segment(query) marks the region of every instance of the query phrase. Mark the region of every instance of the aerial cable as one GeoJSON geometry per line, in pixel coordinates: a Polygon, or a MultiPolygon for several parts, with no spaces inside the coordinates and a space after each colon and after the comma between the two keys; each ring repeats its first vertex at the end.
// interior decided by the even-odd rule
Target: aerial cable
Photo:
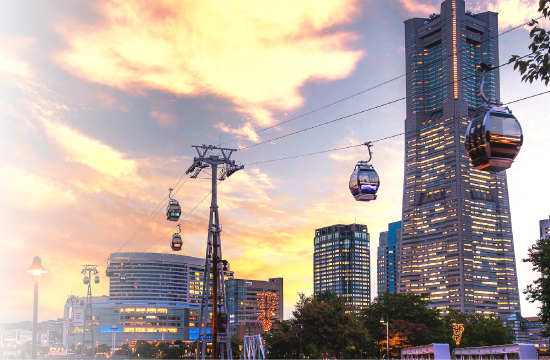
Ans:
{"type": "MultiPolygon", "coordinates": [[[[254,165],[284,160],[302,157],[311,156],[319,154],[331,152],[353,148],[361,146],[364,146],[368,143],[359,143],[361,144],[356,144],[338,148],[316,152],[287,157],[276,159],[261,161],[245,164],[245,166],[254,165]]],[[[165,237],[177,227],[183,221],[187,219],[196,209],[211,193],[211,190],[206,196],[202,198],[198,204],[181,220],[172,228],[153,243],[142,252],[145,252],[165,237]]],[[[550,92],[550,91],[545,91],[531,96],[522,98],[506,103],[507,104],[518,102],[548,93],[550,92]]],[[[399,133],[371,141],[370,143],[380,142],[386,140],[399,136],[406,134],[404,133],[399,133]]]]}
{"type": "Polygon", "coordinates": [[[549,91],[547,91],[536,94],[526,97],[519,99],[506,103],[502,104],[504,105],[508,105],[517,102],[521,101],[535,97],[545,94],[550,93],[550,89],[549,91]]]}
{"type": "MultiPolygon", "coordinates": [[[[262,161],[246,164],[244,164],[245,166],[254,165],[272,162],[303,157],[315,155],[325,153],[338,151],[367,145],[367,143],[362,143],[333,149],[320,151],[311,153],[292,156],[275,159],[270,160],[262,161]]],[[[372,141],[371,143],[377,142],[385,140],[405,134],[406,133],[401,133],[393,135],[387,137],[372,141]]]]}
{"type": "MultiPolygon", "coordinates": [[[[301,118],[311,114],[348,100],[355,97],[402,78],[416,71],[424,69],[430,66],[454,56],[471,49],[464,48],[454,53],[450,52],[447,56],[422,65],[422,66],[398,76],[346,97],[333,102],[321,107],[302,114],[287,120],[281,121],[273,125],[261,129],[254,132],[257,134],[284,124],[301,118]]],[[[480,42],[480,44],[490,41],[508,33],[530,24],[534,21],[541,19],[544,16],[540,16],[527,22],[492,36],[480,42]]],[[[247,136],[240,136],[220,144],[221,145],[245,138],[247,136]]]]}
{"type": "MultiPolygon", "coordinates": [[[[166,200],[170,198],[170,194],[163,199],[138,228],[129,238],[114,254],[118,253],[136,237],[159,213],[160,208],[161,208],[167,203],[166,200]]],[[[189,178],[189,176],[179,187],[174,193],[175,196],[179,191],[185,184],[189,178]]],[[[177,187],[185,175],[184,173],[179,179],[173,188],[177,187]]],[[[104,264],[102,263],[108,262],[108,259],[104,259],[96,263],[99,265],[104,264]]]]}
{"type": "MultiPolygon", "coordinates": [[[[350,114],[334,119],[315,125],[302,129],[283,135],[272,138],[264,141],[240,148],[237,150],[245,150],[277,140],[310,130],[343,120],[354,116],[374,110],[415,96],[417,95],[412,94],[407,96],[397,99],[372,107],[350,114]]],[[[431,89],[432,90],[453,84],[455,80],[442,84],[431,89]]],[[[464,81],[478,75],[474,74],[473,75],[467,76],[457,80],[456,82],[464,81]]],[[[510,61],[507,62],[495,67],[495,69],[507,65],[511,63],[510,61]]],[[[520,59],[533,54],[531,53],[521,57],[520,59]]]]}

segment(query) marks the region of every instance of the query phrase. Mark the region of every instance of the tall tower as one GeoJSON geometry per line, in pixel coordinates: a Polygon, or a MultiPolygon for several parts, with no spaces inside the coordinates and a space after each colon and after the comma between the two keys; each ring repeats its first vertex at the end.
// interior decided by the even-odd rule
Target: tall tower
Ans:
{"type": "MultiPolygon", "coordinates": [[[[468,313],[493,314],[506,318],[520,309],[507,183],[505,172],[495,173],[481,172],[472,167],[463,146],[464,134],[469,121],[480,102],[477,94],[480,81],[476,68],[480,61],[495,65],[499,64],[498,41],[498,14],[491,12],[475,14],[465,11],[465,2],[461,0],[446,0],[441,5],[441,14],[435,14],[426,19],[416,18],[405,21],[407,85],[407,102],[404,186],[402,219],[403,225],[399,288],[401,292],[425,293],[435,307],[444,311],[447,307],[468,313]]],[[[500,99],[498,68],[487,75],[484,92],[494,99],[500,99]]]]}
{"type": "Polygon", "coordinates": [[[377,293],[388,292],[393,293],[398,291],[398,267],[400,254],[401,240],[401,229],[402,225],[401,221],[388,224],[388,230],[380,233],[378,250],[377,255],[377,293]]]}
{"type": "Polygon", "coordinates": [[[350,311],[358,311],[362,308],[370,305],[370,239],[366,225],[356,224],[345,225],[338,224],[315,230],[314,247],[314,294],[326,291],[330,291],[343,297],[350,311]]]}

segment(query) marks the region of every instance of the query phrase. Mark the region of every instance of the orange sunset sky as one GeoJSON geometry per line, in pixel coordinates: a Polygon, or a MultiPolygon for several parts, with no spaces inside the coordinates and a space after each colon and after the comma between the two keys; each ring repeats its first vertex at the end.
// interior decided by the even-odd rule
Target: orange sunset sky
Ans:
{"type": "MultiPolygon", "coordinates": [[[[5,1],[0,4],[0,239],[0,323],[32,319],[32,277],[25,271],[37,254],[48,271],[40,285],[39,321],[61,317],[67,295],[85,295],[80,265],[99,263],[127,242],[122,251],[170,252],[169,235],[162,238],[173,226],[161,213],[130,241],[132,235],[167,194],[189,166],[195,153],[191,146],[233,141],[225,145],[240,148],[406,96],[404,77],[323,110],[266,131],[257,131],[313,110],[403,74],[405,69],[403,21],[412,17],[425,17],[439,10],[440,1],[423,0],[183,1],[134,1],[103,0],[83,2],[65,1],[5,1]]],[[[364,147],[296,159],[248,166],[221,184],[219,197],[223,250],[237,278],[266,280],[270,277],[284,277],[285,317],[289,317],[300,291],[309,296],[313,290],[313,229],[338,223],[362,223],[368,225],[371,238],[371,279],[374,298],[376,294],[376,251],[379,233],[401,217],[404,147],[402,136],[375,143],[373,161],[382,181],[376,202],[357,203],[349,193],[348,180],[356,162],[366,157],[364,147]]],[[[524,128],[525,143],[508,177],[520,292],[538,276],[529,265],[520,261],[538,237],[538,221],[550,215],[548,183],[549,125],[548,94],[515,104],[512,108],[524,128]]],[[[232,158],[245,164],[340,147],[402,133],[406,104],[402,101],[336,123],[236,152],[232,158]]],[[[474,12],[491,11],[500,12],[500,32],[537,17],[538,0],[466,0],[467,8],[474,12]]],[[[183,255],[204,257],[209,205],[209,197],[182,223],[183,255]]],[[[507,65],[501,69],[501,99],[506,102],[548,90],[542,83],[520,83],[520,74],[507,65]]],[[[528,53],[528,28],[521,28],[500,37],[500,61],[528,53]]],[[[176,195],[186,215],[209,193],[209,181],[191,178],[176,195]]],[[[538,306],[527,302],[521,294],[523,316],[536,316],[538,306]]],[[[94,295],[108,294],[108,282],[102,265],[102,283],[94,288],[94,295]]]]}

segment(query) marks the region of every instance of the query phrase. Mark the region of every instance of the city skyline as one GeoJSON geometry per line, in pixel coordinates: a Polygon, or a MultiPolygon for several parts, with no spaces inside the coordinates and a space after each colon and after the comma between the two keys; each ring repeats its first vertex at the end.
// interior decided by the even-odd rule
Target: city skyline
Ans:
{"type": "MultiPolygon", "coordinates": [[[[3,251],[0,255],[1,323],[32,318],[32,282],[25,270],[37,254],[48,271],[40,283],[39,321],[60,318],[59,307],[73,290],[82,297],[81,264],[101,262],[125,243],[153,211],[191,163],[194,155],[190,145],[219,144],[241,135],[245,138],[224,146],[246,146],[390,101],[405,95],[405,81],[401,79],[340,104],[261,133],[253,132],[292,118],[405,73],[403,21],[439,12],[439,1],[349,2],[329,1],[320,9],[315,1],[292,7],[282,4],[261,5],[254,11],[236,6],[214,22],[201,22],[208,10],[201,7],[185,9],[163,5],[128,5],[124,10],[139,14],[131,21],[119,22],[120,3],[72,4],[57,8],[41,4],[6,3],[4,14],[11,14],[0,26],[1,46],[0,78],[1,146],[0,174],[3,251]],[[202,35],[191,40],[186,29],[202,35]],[[176,28],[175,16],[180,18],[183,29],[176,28]],[[255,23],[266,23],[265,27],[251,28],[255,23]],[[162,36],[178,32],[180,37],[162,36]]],[[[329,224],[357,222],[369,226],[372,252],[379,242],[376,235],[401,216],[404,148],[403,136],[374,144],[373,163],[382,181],[377,200],[358,204],[348,192],[348,180],[356,161],[366,159],[366,149],[359,148],[286,161],[248,166],[220,185],[220,217],[223,228],[224,254],[237,278],[262,279],[278,276],[285,278],[285,319],[298,299],[296,292],[313,293],[313,230],[329,224]]],[[[536,222],[549,215],[546,208],[550,195],[542,191],[545,176],[525,178],[539,163],[549,125],[544,119],[543,96],[514,104],[513,110],[523,126],[526,142],[508,175],[520,293],[537,276],[521,260],[538,236],[536,222]]],[[[335,148],[401,133],[406,113],[404,101],[322,128],[235,153],[232,158],[245,164],[335,148]]],[[[536,1],[508,0],[504,1],[466,1],[466,8],[475,12],[500,11],[500,32],[536,17],[536,1]]],[[[183,256],[204,257],[208,207],[207,198],[182,225],[183,256]]],[[[155,244],[170,228],[161,212],[121,252],[169,252],[170,233],[155,244]]],[[[546,90],[543,85],[520,83],[520,75],[509,66],[501,68],[501,98],[507,102],[546,90]]],[[[207,180],[189,180],[176,195],[185,215],[209,192],[207,180]]],[[[500,39],[500,60],[527,53],[528,29],[520,28],[500,39]]],[[[536,306],[526,302],[521,293],[523,316],[536,315],[536,306]]],[[[99,296],[109,294],[104,276],[96,291],[99,296]]],[[[374,276],[371,280],[371,296],[376,295],[374,276]]],[[[371,261],[371,275],[376,273],[376,261],[371,261]]]]}

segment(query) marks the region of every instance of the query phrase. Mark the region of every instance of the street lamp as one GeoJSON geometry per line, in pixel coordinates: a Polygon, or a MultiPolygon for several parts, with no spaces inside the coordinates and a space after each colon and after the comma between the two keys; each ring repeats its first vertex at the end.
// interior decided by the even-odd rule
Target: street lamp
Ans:
{"type": "Polygon", "coordinates": [[[387,343],[387,359],[389,360],[389,317],[387,313],[383,313],[380,322],[383,323],[384,323],[384,315],[386,315],[386,325],[387,343]]]}
{"type": "Polygon", "coordinates": [[[298,334],[295,335],[299,338],[300,341],[300,356],[301,360],[303,358],[302,349],[302,344],[303,334],[304,324],[295,324],[301,327],[299,332],[300,336],[298,337],[298,334]]]}
{"type": "Polygon", "coordinates": [[[32,279],[34,282],[34,294],[33,317],[32,337],[31,348],[31,359],[34,359],[36,356],[36,344],[37,322],[38,300],[38,283],[40,282],[41,274],[48,272],[41,264],[41,260],[39,256],[35,256],[33,259],[33,264],[25,271],[32,274],[32,279]]]}

